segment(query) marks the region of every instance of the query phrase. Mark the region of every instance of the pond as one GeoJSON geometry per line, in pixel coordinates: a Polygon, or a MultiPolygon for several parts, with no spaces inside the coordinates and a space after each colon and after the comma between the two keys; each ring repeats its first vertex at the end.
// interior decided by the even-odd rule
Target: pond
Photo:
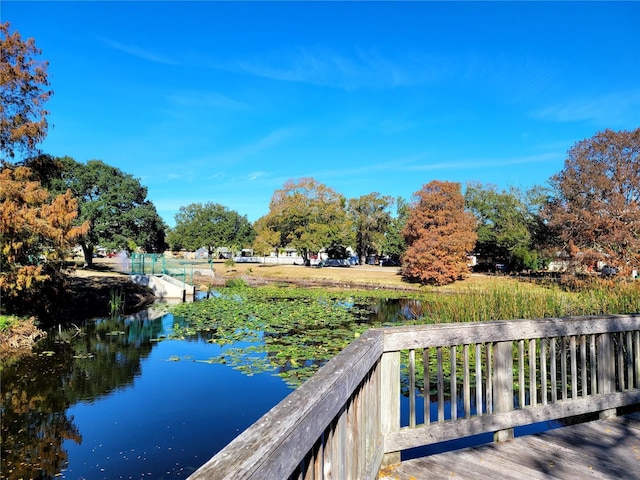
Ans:
{"type": "Polygon", "coordinates": [[[293,390],[278,377],[267,373],[249,376],[229,367],[195,361],[219,354],[220,347],[197,338],[163,342],[152,340],[172,332],[174,321],[172,314],[158,314],[151,309],[148,315],[89,321],[68,330],[55,330],[36,348],[36,355],[4,368],[2,372],[2,459],[1,478],[146,478],[185,478],[241,432],[293,390]]]}
{"type": "MultiPolygon", "coordinates": [[[[34,354],[2,369],[2,464],[0,478],[87,478],[94,479],[185,478],[292,391],[294,387],[335,354],[327,345],[349,338],[369,327],[417,321],[422,315],[421,304],[415,300],[383,300],[360,310],[359,320],[323,327],[323,341],[311,342],[299,332],[300,327],[251,333],[249,327],[220,321],[215,331],[184,334],[184,320],[166,312],[166,306],[158,305],[135,315],[88,320],[82,323],[53,329],[45,340],[38,344],[34,354]],[[179,338],[161,341],[181,331],[179,338]],[[299,336],[301,343],[292,344],[299,336]]],[[[291,316],[284,305],[277,311],[291,316]]],[[[301,312],[310,319],[311,307],[301,312]]]]}

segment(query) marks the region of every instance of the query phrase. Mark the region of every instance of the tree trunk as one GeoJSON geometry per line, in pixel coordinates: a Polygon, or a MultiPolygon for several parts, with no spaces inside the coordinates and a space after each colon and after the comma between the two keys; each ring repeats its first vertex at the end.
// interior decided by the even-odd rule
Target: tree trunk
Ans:
{"type": "Polygon", "coordinates": [[[84,259],[84,268],[92,268],[93,266],[93,255],[94,247],[92,244],[88,244],[84,242],[81,242],[81,246],[83,251],[84,259]]]}

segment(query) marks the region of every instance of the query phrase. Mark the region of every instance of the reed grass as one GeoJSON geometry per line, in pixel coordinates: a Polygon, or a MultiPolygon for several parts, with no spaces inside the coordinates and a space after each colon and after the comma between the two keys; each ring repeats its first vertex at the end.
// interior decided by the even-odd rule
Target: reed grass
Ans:
{"type": "Polygon", "coordinates": [[[113,316],[121,314],[124,312],[125,300],[125,294],[123,288],[115,288],[113,286],[110,290],[110,298],[109,303],[110,311],[110,315],[113,316]]]}
{"type": "Polygon", "coordinates": [[[612,284],[603,282],[591,285],[588,289],[575,292],[565,290],[558,286],[539,286],[529,283],[510,282],[483,286],[476,286],[472,289],[461,290],[445,294],[439,293],[427,293],[423,300],[426,320],[438,323],[501,320],[533,318],[559,317],[581,315],[614,314],[640,312],[640,283],[636,282],[612,284]]]}

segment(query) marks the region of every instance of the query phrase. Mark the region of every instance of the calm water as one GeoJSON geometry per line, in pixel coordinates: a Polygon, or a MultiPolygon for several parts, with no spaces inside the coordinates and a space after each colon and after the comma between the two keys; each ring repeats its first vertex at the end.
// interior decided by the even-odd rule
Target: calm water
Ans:
{"type": "Polygon", "coordinates": [[[5,368],[2,372],[2,461],[1,478],[117,479],[122,478],[185,478],[241,432],[292,391],[280,378],[269,374],[248,376],[226,366],[198,362],[217,355],[221,348],[202,340],[156,342],[151,339],[170,333],[174,319],[168,314],[152,319],[134,318],[89,322],[82,326],[84,336],[74,329],[59,334],[57,330],[38,346],[37,355],[5,368]]]}

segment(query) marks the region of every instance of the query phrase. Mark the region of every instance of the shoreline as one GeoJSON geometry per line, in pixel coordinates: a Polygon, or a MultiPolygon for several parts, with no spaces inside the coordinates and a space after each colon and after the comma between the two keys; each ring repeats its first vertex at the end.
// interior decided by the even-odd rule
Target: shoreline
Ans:
{"type": "MultiPolygon", "coordinates": [[[[307,288],[386,290],[414,292],[424,292],[433,288],[409,283],[402,280],[399,268],[367,265],[346,268],[330,267],[316,268],[297,265],[271,265],[238,263],[228,266],[222,261],[214,261],[214,275],[194,275],[193,282],[198,290],[205,291],[211,288],[223,286],[230,280],[239,279],[251,286],[278,284],[307,288]]],[[[69,271],[67,291],[64,300],[56,314],[69,322],[88,318],[108,316],[111,312],[110,303],[114,294],[120,297],[124,306],[122,312],[127,313],[133,312],[153,303],[156,299],[149,289],[131,282],[128,274],[117,270],[118,259],[96,258],[92,269],[73,268],[69,271]]],[[[32,327],[2,332],[2,347],[0,351],[0,362],[14,354],[29,354],[38,340],[46,336],[46,332],[31,318],[32,327]],[[13,349],[11,345],[21,347],[13,349]]],[[[465,286],[476,283],[481,275],[471,275],[466,282],[456,282],[465,286]]],[[[43,328],[48,326],[40,321],[43,328]]]]}

